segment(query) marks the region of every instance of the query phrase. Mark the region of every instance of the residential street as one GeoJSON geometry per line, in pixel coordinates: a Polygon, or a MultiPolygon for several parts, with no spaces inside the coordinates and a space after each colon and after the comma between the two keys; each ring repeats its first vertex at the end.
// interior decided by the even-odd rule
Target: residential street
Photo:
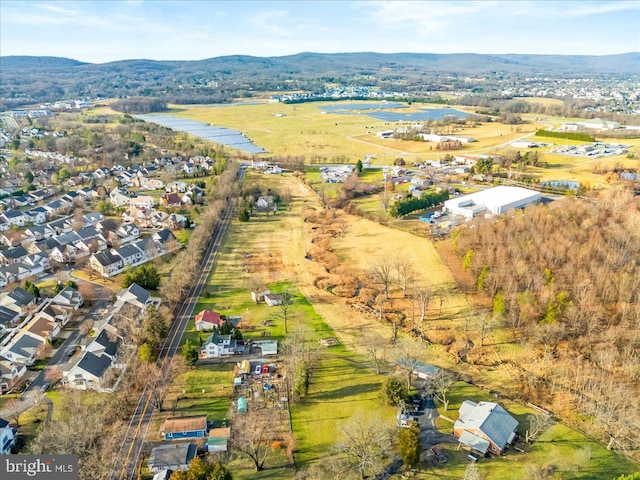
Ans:
{"type": "MultiPolygon", "coordinates": [[[[39,372],[28,388],[23,393],[20,398],[20,412],[25,412],[31,408],[36,404],[38,396],[43,390],[43,385],[49,383],[46,378],[47,371],[55,367],[59,367],[70,361],[67,353],[69,348],[75,345],[79,345],[87,335],[80,335],[78,328],[85,319],[91,319],[98,322],[102,317],[105,308],[110,304],[111,290],[94,283],[98,293],[98,299],[92,306],[82,319],[78,320],[73,330],[69,331],[62,331],[61,337],[67,336],[62,344],[55,350],[46,368],[39,372]]],[[[0,410],[0,417],[8,419],[11,415],[7,408],[0,410]]],[[[51,418],[53,406],[47,399],[48,405],[48,412],[47,419],[51,418]]],[[[82,282],[83,280],[76,279],[77,282],[82,282]]]]}

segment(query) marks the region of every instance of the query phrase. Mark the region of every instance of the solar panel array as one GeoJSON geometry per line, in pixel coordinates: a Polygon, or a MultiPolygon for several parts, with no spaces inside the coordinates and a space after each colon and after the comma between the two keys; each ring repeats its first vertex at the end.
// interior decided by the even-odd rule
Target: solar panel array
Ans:
{"type": "Polygon", "coordinates": [[[183,132],[220,144],[234,148],[252,154],[264,153],[267,151],[256,145],[244,134],[238,131],[197,121],[175,117],[168,115],[135,115],[135,117],[145,121],[158,124],[174,130],[183,132]]]}

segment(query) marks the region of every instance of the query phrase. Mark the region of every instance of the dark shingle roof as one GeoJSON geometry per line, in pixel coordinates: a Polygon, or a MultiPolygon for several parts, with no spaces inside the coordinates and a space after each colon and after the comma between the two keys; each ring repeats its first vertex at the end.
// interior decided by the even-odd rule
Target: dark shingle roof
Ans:
{"type": "Polygon", "coordinates": [[[119,339],[113,340],[109,338],[109,334],[106,329],[103,329],[94,341],[105,348],[104,353],[112,357],[117,353],[120,343],[119,339]]]}
{"type": "Polygon", "coordinates": [[[122,260],[119,256],[115,255],[109,250],[103,252],[94,254],[95,259],[103,266],[108,266],[116,263],[122,260]]]}
{"type": "Polygon", "coordinates": [[[119,248],[116,250],[119,255],[123,258],[126,258],[130,256],[136,255],[141,253],[140,249],[138,248],[134,245],[130,244],[119,248]]]}
{"type": "Polygon", "coordinates": [[[8,297],[14,300],[14,303],[21,306],[25,306],[28,305],[35,300],[35,296],[21,287],[16,287],[14,290],[8,293],[8,297]]]}
{"type": "Polygon", "coordinates": [[[105,355],[97,356],[91,352],[87,352],[82,359],[78,364],[78,367],[95,376],[99,378],[104,374],[111,364],[111,358],[105,355]]]}

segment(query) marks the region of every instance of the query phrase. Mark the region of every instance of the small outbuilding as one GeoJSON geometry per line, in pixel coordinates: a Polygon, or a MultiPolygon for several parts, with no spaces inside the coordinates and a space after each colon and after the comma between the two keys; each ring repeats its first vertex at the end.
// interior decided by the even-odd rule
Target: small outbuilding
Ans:
{"type": "Polygon", "coordinates": [[[248,400],[244,397],[239,397],[237,403],[237,412],[240,414],[246,414],[248,409],[248,400]]]}
{"type": "Polygon", "coordinates": [[[227,428],[221,428],[211,429],[208,437],[206,446],[208,452],[226,452],[228,449],[228,441],[231,435],[230,428],[226,427],[227,428]]]}

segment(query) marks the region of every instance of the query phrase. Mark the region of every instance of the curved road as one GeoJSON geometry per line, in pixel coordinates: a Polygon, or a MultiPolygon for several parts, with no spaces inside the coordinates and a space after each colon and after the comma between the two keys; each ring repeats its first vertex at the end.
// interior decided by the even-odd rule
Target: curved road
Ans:
{"type": "MultiPolygon", "coordinates": [[[[205,284],[210,271],[213,266],[228,225],[234,212],[233,204],[229,203],[225,209],[221,219],[213,233],[212,238],[203,258],[200,269],[195,275],[194,281],[183,304],[178,312],[156,362],[166,364],[178,351],[184,331],[205,284]]],[[[150,389],[146,387],[142,393],[122,442],[118,455],[115,459],[110,480],[133,479],[155,407],[154,406],[150,389]]],[[[246,171],[246,166],[241,166],[238,173],[238,182],[241,182],[246,171]]]]}

